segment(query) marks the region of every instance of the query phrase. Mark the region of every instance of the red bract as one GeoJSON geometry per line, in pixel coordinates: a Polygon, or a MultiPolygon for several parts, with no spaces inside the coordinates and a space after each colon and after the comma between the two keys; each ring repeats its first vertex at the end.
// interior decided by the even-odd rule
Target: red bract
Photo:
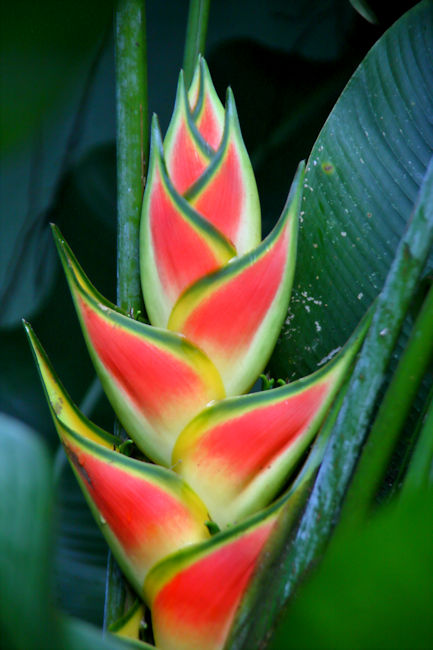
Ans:
{"type": "Polygon", "coordinates": [[[140,249],[143,293],[150,325],[132,319],[101,296],[88,280],[60,232],[54,227],[55,238],[92,362],[110,401],[123,427],[148,458],[164,467],[123,456],[118,450],[119,440],[90,423],[69,400],[29,325],[25,324],[56,427],[80,484],[99,525],[130,582],[151,608],[156,641],[160,649],[217,650],[224,646],[238,608],[283,511],[292,516],[320,462],[323,445],[311,457],[293,486],[275,505],[269,505],[284,485],[318,430],[345,377],[362,340],[366,323],[334,360],[310,377],[268,392],[245,395],[267,363],[287,313],[294,271],[298,220],[305,166],[300,164],[279,221],[267,238],[260,242],[260,209],[253,172],[241,134],[232,93],[228,91],[225,111],[217,96],[204,60],[200,58],[191,87],[187,92],[181,73],[174,112],[163,143],[154,117],[149,171],[143,201],[140,249]],[[210,538],[208,518],[228,529],[210,538]]]}

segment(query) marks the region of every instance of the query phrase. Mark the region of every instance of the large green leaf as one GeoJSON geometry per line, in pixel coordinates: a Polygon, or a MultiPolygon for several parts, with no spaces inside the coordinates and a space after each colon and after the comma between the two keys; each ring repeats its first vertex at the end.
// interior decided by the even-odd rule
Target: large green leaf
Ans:
{"type": "Polygon", "coordinates": [[[0,615],[1,645],[9,650],[37,650],[52,648],[68,650],[82,650],[86,648],[105,650],[121,650],[128,647],[151,647],[145,645],[121,640],[109,635],[103,638],[102,631],[81,621],[66,618],[54,609],[52,593],[53,561],[53,505],[52,464],[46,448],[34,431],[20,421],[0,413],[0,491],[2,495],[0,502],[0,582],[1,586],[0,615]]]}
{"type": "MultiPolygon", "coordinates": [[[[93,37],[97,40],[85,57],[77,57],[78,79],[69,79],[68,101],[62,103],[55,116],[48,111],[38,118],[35,132],[26,140],[15,144],[13,149],[0,150],[2,173],[0,179],[0,201],[2,205],[2,217],[0,224],[0,327],[12,327],[17,325],[23,315],[30,317],[40,308],[52,289],[56,267],[56,257],[48,224],[53,218],[53,209],[59,204],[65,191],[65,175],[71,165],[76,162],[93,147],[114,139],[114,94],[111,49],[105,42],[98,46],[99,31],[93,37]],[[105,107],[111,103],[113,110],[108,112],[105,107]]],[[[15,111],[17,106],[24,103],[34,119],[37,109],[33,103],[18,102],[16,95],[12,93],[12,98],[5,92],[5,111],[7,119],[9,109],[15,111]]],[[[11,133],[18,120],[9,120],[7,125],[11,133]]],[[[25,128],[20,121],[18,129],[25,128]]]]}
{"type": "Polygon", "coordinates": [[[433,53],[433,4],[426,0],[403,16],[374,46],[351,79],[325,124],[309,157],[303,199],[297,269],[292,296],[290,314],[273,357],[273,370],[276,375],[304,374],[318,365],[331,351],[340,346],[380,289],[411,211],[433,149],[433,69],[430,64],[433,53]]]}
{"type": "Polygon", "coordinates": [[[298,592],[297,596],[284,614],[269,649],[276,650],[282,648],[299,650],[308,648],[342,650],[349,648],[375,649],[388,648],[403,650],[407,648],[422,649],[430,647],[433,630],[431,612],[433,593],[433,547],[431,541],[433,522],[432,489],[415,499],[383,510],[366,526],[349,530],[331,545],[321,566],[298,592]]]}
{"type": "Polygon", "coordinates": [[[0,500],[0,582],[1,586],[0,611],[0,623],[2,647],[18,650],[37,650],[47,646],[48,639],[53,647],[59,647],[59,630],[51,603],[52,507],[51,467],[46,449],[31,429],[19,421],[0,413],[0,492],[2,496],[0,500]]]}

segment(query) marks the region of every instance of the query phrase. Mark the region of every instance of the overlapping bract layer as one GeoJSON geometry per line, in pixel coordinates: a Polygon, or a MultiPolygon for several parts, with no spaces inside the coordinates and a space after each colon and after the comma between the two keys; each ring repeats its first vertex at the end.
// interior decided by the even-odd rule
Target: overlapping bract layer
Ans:
{"type": "Polygon", "coordinates": [[[239,396],[248,390],[267,363],[287,311],[293,277],[298,219],[305,168],[300,164],[280,220],[266,239],[260,243],[260,209],[253,172],[241,135],[232,92],[228,91],[225,111],[216,93],[204,60],[200,59],[189,91],[180,75],[174,113],[163,143],[154,117],[149,170],[143,204],[140,244],[141,271],[144,299],[151,325],[131,319],[100,295],[88,280],[58,229],[52,228],[89,352],[107,395],[123,427],[146,456],[163,467],[125,457],[118,450],[119,440],[90,423],[69,400],[30,327],[26,327],[57,430],[95,518],[131,583],[151,607],[156,642],[161,649],[216,650],[223,647],[237,609],[282,511],[293,513],[320,461],[321,450],[314,454],[290,491],[276,504],[263,511],[279,491],[317,431],[350,366],[365,331],[365,325],[330,364],[308,378],[269,392],[239,396]],[[210,538],[208,515],[221,526],[232,526],[210,538]]]}
{"type": "Polygon", "coordinates": [[[249,389],[269,358],[285,316],[293,278],[299,208],[303,175],[303,164],[299,169],[280,220],[270,235],[260,244],[260,211],[255,180],[241,135],[232,92],[228,91],[223,131],[220,131],[222,106],[217,98],[205,62],[201,59],[191,95],[195,108],[191,107],[181,74],[173,117],[163,144],[156,118],[153,119],[150,164],[143,204],[141,231],[141,276],[146,307],[151,323],[183,334],[207,354],[221,374],[227,394],[236,395],[249,389]],[[212,146],[218,139],[219,147],[216,152],[212,146]],[[200,115],[208,115],[201,122],[200,115]]]}

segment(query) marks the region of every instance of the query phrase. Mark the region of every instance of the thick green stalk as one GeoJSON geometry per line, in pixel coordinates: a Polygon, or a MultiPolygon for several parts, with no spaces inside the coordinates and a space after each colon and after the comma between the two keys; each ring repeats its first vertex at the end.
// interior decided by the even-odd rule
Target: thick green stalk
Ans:
{"type": "Polygon", "coordinates": [[[426,298],[412,330],[410,337],[382,402],[363,451],[343,507],[340,524],[343,527],[352,521],[360,519],[366,515],[383,480],[393,451],[421,382],[433,355],[433,285],[426,298]]]}
{"type": "MultiPolygon", "coordinates": [[[[139,263],[139,231],[142,199],[145,181],[148,146],[148,116],[145,5],[145,0],[118,0],[115,16],[116,101],[117,131],[116,141],[117,149],[117,212],[118,226],[117,249],[117,301],[119,306],[133,317],[137,317],[143,308],[139,263]]],[[[107,572],[104,620],[104,629],[123,615],[128,599],[128,588],[116,563],[109,552],[107,572]]]]}
{"type": "Polygon", "coordinates": [[[187,26],[186,35],[183,66],[186,86],[188,88],[192,80],[194,69],[197,62],[197,58],[200,53],[204,54],[205,45],[209,13],[210,0],[190,0],[187,26]]]}
{"type": "Polygon", "coordinates": [[[148,120],[145,9],[145,0],[119,0],[115,16],[116,91],[117,137],[117,204],[118,216],[117,279],[117,299],[119,306],[133,317],[142,309],[142,297],[140,281],[138,244],[142,197],[144,188],[148,147],[148,120]]]}
{"type": "Polygon", "coordinates": [[[271,587],[272,597],[260,603],[260,609],[253,611],[246,621],[244,629],[239,630],[237,638],[230,648],[252,648],[263,647],[263,641],[274,627],[277,616],[312,563],[319,558],[338,518],[343,498],[350,480],[362,445],[366,436],[369,420],[384,377],[386,368],[417,282],[433,243],[433,159],[429,165],[411,218],[406,231],[399,245],[383,289],[378,298],[376,310],[359,359],[355,367],[346,396],[329,440],[313,490],[293,541],[289,540],[282,550],[271,587]]]}

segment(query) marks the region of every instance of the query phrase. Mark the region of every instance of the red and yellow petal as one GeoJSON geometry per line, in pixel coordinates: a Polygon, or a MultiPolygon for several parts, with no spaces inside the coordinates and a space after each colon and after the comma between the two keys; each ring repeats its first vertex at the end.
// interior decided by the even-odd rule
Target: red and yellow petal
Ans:
{"type": "Polygon", "coordinates": [[[140,259],[143,291],[147,312],[152,324],[161,327],[165,327],[173,307],[182,292],[203,276],[224,266],[237,252],[224,236],[190,207],[188,203],[174,188],[167,174],[163,157],[162,143],[156,117],[152,124],[152,139],[150,165],[143,202],[140,238],[140,259]]]}
{"type": "Polygon", "coordinates": [[[177,191],[182,194],[194,183],[207,167],[214,154],[212,150],[201,135],[194,123],[190,110],[182,71],[179,80],[174,111],[164,141],[164,150],[167,169],[172,182],[177,191]]]}
{"type": "Polygon", "coordinates": [[[183,294],[176,304],[168,322],[168,328],[183,334],[206,353],[218,369],[222,378],[228,395],[240,394],[250,388],[268,360],[287,312],[294,270],[299,209],[304,171],[302,164],[296,175],[289,197],[278,224],[266,239],[253,251],[239,258],[235,258],[222,269],[200,280],[183,294]]]}
{"type": "Polygon", "coordinates": [[[363,339],[366,329],[365,323],[349,341],[341,353],[325,366],[308,377],[273,390],[223,400],[206,408],[191,421],[180,435],[173,450],[173,467],[201,497],[206,503],[212,518],[222,527],[239,521],[264,507],[271,501],[286,482],[290,473],[317,432],[332,402],[342,383],[363,339]]]}
{"type": "Polygon", "coordinates": [[[91,357],[105,391],[120,421],[130,436],[148,457],[164,465],[169,465],[173,446],[178,434],[191,418],[210,401],[224,396],[224,389],[218,371],[206,355],[183,337],[173,333],[155,328],[129,318],[108,302],[92,287],[60,233],[54,230],[55,238],[91,357]]]}
{"type": "Polygon", "coordinates": [[[209,71],[208,67],[203,57],[200,56],[195,72],[191,86],[188,92],[188,98],[194,122],[199,132],[212,149],[216,151],[220,144],[224,127],[224,108],[215,90],[209,71]]]}
{"type": "Polygon", "coordinates": [[[219,533],[209,541],[179,552],[163,560],[151,570],[145,582],[144,592],[151,609],[154,635],[157,646],[169,650],[221,650],[228,637],[233,620],[260,561],[262,552],[272,533],[276,529],[280,507],[267,513],[244,526],[233,529],[226,533],[219,533]]]}
{"type": "Polygon", "coordinates": [[[256,247],[261,240],[260,206],[254,174],[242,137],[232,91],[227,92],[227,105],[225,115],[224,135],[220,146],[210,165],[193,186],[185,193],[185,197],[192,206],[230,240],[240,255],[256,247]]]}

